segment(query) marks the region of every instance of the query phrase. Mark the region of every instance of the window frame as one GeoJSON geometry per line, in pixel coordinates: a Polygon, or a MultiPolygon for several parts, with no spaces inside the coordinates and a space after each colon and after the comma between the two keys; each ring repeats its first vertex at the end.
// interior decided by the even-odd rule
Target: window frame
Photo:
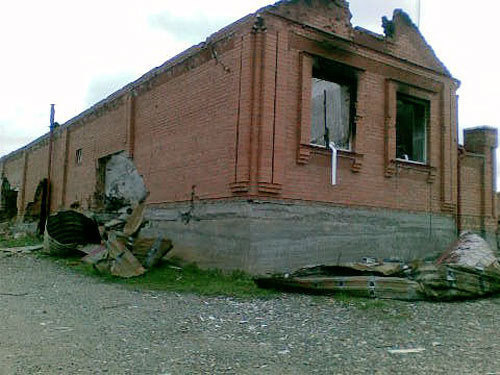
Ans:
{"type": "MultiPolygon", "coordinates": [[[[342,90],[343,87],[348,89],[349,104],[348,102],[348,119],[347,130],[348,134],[347,147],[342,147],[338,145],[334,146],[339,150],[347,151],[348,152],[352,150],[352,145],[353,141],[352,130],[353,125],[352,116],[352,88],[351,86],[329,80],[318,78],[313,76],[311,86],[311,94],[314,93],[314,86],[317,79],[323,82],[332,83],[336,85],[342,90]]],[[[315,147],[319,147],[328,148],[328,145],[314,142],[315,140],[313,136],[314,131],[315,127],[314,114],[313,107],[314,109],[314,97],[311,95],[311,128],[310,145],[315,147]]],[[[328,128],[330,133],[332,131],[328,128]]],[[[342,95],[341,98],[345,98],[342,95]]]]}
{"type": "Polygon", "coordinates": [[[82,164],[83,156],[83,152],[82,148],[77,148],[75,152],[75,163],[76,165],[80,165],[82,164]]]}
{"type": "MultiPolygon", "coordinates": [[[[396,122],[395,126],[396,136],[396,149],[395,160],[399,162],[404,162],[414,164],[424,165],[428,165],[429,159],[429,141],[430,123],[430,119],[431,103],[429,99],[426,99],[412,95],[398,91],[396,94],[396,122]],[[398,101],[402,101],[407,103],[411,103],[423,106],[424,112],[424,136],[423,147],[424,149],[422,153],[424,156],[424,160],[405,159],[398,157],[398,114],[397,105],[398,101]]],[[[412,142],[414,138],[412,135],[412,142]]]]}
{"type": "Polygon", "coordinates": [[[356,107],[358,83],[359,79],[357,69],[330,59],[318,56],[311,56],[312,62],[312,69],[310,79],[310,99],[309,146],[314,147],[329,149],[329,145],[316,144],[312,142],[313,122],[313,110],[312,112],[313,103],[312,96],[314,79],[318,79],[336,84],[340,86],[349,87],[349,107],[348,132],[349,134],[348,147],[339,147],[338,150],[349,152],[354,152],[355,131],[356,107]]]}
{"type": "Polygon", "coordinates": [[[438,116],[442,109],[442,105],[443,88],[437,83],[434,84],[423,79],[416,85],[390,77],[385,79],[385,113],[384,156],[384,176],[390,178],[397,174],[398,166],[408,167],[417,170],[425,170],[429,175],[429,182],[434,181],[436,168],[437,156],[435,151],[441,141],[438,132],[439,126],[442,125],[443,118],[438,116]],[[396,159],[397,152],[396,147],[396,128],[397,106],[397,94],[402,94],[429,102],[427,121],[427,159],[425,163],[415,162],[402,159],[396,159]]]}

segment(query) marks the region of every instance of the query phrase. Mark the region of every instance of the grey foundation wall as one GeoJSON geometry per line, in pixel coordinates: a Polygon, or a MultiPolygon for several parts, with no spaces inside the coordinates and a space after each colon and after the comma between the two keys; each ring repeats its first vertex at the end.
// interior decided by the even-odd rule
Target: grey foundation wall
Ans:
{"type": "Polygon", "coordinates": [[[455,222],[452,216],[421,213],[415,213],[378,209],[362,209],[319,204],[273,201],[229,201],[195,202],[193,206],[189,204],[174,204],[161,208],[149,207],[147,213],[148,227],[143,230],[150,235],[165,235],[172,239],[174,244],[173,254],[186,260],[196,262],[202,267],[228,270],[239,269],[255,274],[290,271],[308,265],[357,261],[366,256],[381,258],[395,258],[406,260],[436,256],[446,249],[456,238],[455,222]]]}

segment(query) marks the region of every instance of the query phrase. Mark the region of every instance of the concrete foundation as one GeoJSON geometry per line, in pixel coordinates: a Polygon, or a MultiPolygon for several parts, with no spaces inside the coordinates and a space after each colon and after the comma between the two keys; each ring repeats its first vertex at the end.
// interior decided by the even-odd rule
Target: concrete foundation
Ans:
{"type": "Polygon", "coordinates": [[[162,234],[172,239],[174,246],[172,254],[197,263],[203,268],[240,269],[255,274],[290,271],[308,265],[355,261],[365,256],[409,260],[439,255],[456,237],[455,221],[452,216],[423,213],[412,213],[379,209],[365,209],[341,207],[332,205],[274,201],[236,201],[201,202],[171,205],[164,207],[149,207],[146,217],[150,222],[145,231],[152,235],[162,234]]]}

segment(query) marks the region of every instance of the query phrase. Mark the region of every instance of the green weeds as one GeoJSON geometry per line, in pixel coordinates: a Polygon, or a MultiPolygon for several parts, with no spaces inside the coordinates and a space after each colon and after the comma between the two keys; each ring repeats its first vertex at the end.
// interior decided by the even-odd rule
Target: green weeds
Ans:
{"type": "Polygon", "coordinates": [[[106,274],[101,274],[90,265],[84,263],[73,257],[57,258],[57,261],[81,273],[94,277],[98,277],[107,282],[122,285],[129,288],[144,290],[153,290],[170,291],[180,293],[191,293],[206,296],[226,296],[242,298],[262,298],[276,296],[280,293],[270,290],[258,288],[250,275],[240,271],[234,271],[230,273],[226,273],[219,270],[203,270],[193,264],[183,265],[176,260],[168,260],[161,263],[141,276],[128,279],[121,278],[106,274]]]}
{"type": "Polygon", "coordinates": [[[42,238],[38,236],[31,234],[27,234],[17,238],[7,238],[4,236],[0,235],[0,248],[5,248],[20,247],[36,245],[40,244],[42,242],[42,238]]]}

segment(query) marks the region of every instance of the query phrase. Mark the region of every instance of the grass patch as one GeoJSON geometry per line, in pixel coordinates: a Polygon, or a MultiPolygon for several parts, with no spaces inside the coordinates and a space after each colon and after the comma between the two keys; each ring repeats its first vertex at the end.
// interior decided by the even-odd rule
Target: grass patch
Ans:
{"type": "Polygon", "coordinates": [[[206,296],[224,296],[242,298],[259,298],[274,297],[280,294],[275,291],[258,288],[250,275],[240,271],[234,271],[228,274],[218,270],[202,270],[194,264],[181,265],[175,260],[163,261],[158,265],[141,276],[128,279],[121,278],[106,274],[102,274],[95,270],[92,266],[80,261],[80,257],[73,257],[57,258],[40,254],[45,258],[51,258],[80,273],[101,279],[108,283],[119,284],[129,288],[144,290],[170,291],[180,293],[191,293],[206,296]]]}
{"type": "Polygon", "coordinates": [[[42,238],[38,236],[31,234],[26,234],[21,237],[17,238],[7,238],[0,235],[0,248],[4,248],[21,247],[28,246],[37,245],[42,243],[42,238]]]}
{"type": "Polygon", "coordinates": [[[355,308],[361,312],[369,312],[374,318],[381,319],[388,319],[396,321],[408,320],[411,316],[410,310],[406,304],[400,301],[385,299],[369,298],[350,295],[346,293],[336,293],[330,297],[335,301],[345,305],[346,306],[355,308]]]}
{"type": "Polygon", "coordinates": [[[375,310],[382,309],[386,308],[390,306],[390,302],[388,300],[369,298],[353,295],[347,293],[339,292],[332,295],[333,300],[349,306],[354,306],[361,310],[375,310]]]}

